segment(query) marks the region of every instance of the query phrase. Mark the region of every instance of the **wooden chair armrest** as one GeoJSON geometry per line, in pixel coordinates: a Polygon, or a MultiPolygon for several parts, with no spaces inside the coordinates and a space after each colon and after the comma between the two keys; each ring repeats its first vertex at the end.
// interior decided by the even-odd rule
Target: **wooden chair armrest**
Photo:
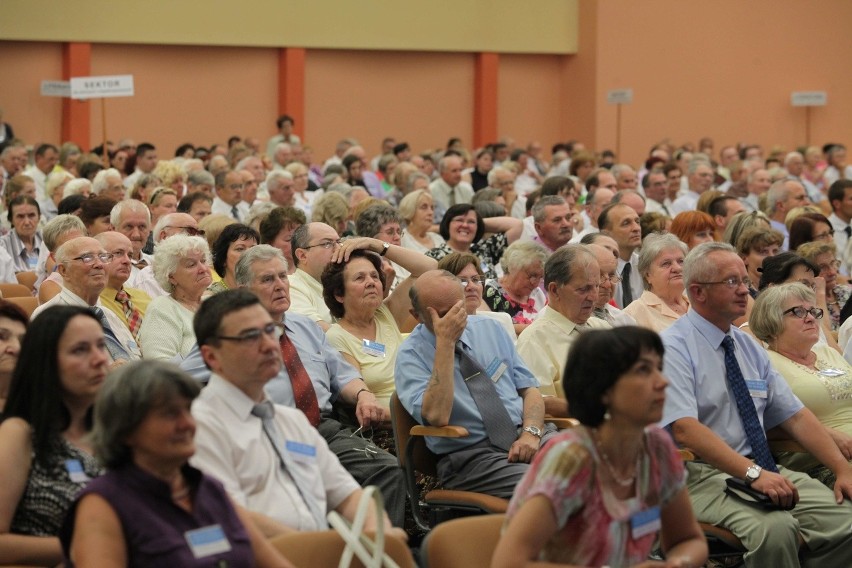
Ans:
{"type": "Polygon", "coordinates": [[[680,455],[682,460],[686,462],[690,461],[694,461],[696,459],[696,455],[690,450],[686,448],[679,448],[678,451],[680,455]]]}
{"type": "Polygon", "coordinates": [[[466,428],[459,426],[450,425],[442,427],[425,426],[421,425],[416,425],[411,428],[410,435],[415,436],[431,436],[436,437],[459,438],[467,437],[470,434],[466,428]]]}

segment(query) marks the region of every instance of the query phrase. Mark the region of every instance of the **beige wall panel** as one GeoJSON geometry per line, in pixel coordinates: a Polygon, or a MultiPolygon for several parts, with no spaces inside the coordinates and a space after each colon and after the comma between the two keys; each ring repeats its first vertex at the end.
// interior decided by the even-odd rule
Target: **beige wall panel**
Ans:
{"type": "Polygon", "coordinates": [[[46,0],[3,0],[3,16],[0,20],[0,38],[26,40],[256,46],[355,49],[439,51],[489,51],[531,53],[572,53],[576,51],[578,0],[538,0],[528,5],[513,0],[430,0],[415,3],[395,0],[370,0],[364,3],[345,0],[246,0],[239,2],[203,2],[199,0],[147,0],[143,2],[116,2],[109,0],[66,1],[46,0]]]}
{"type": "Polygon", "coordinates": [[[4,109],[5,120],[13,126],[16,136],[33,145],[43,141],[58,144],[61,133],[61,99],[54,97],[44,97],[40,95],[41,80],[61,80],[61,48],[59,44],[35,42],[0,42],[0,104],[0,108],[4,109]]]}
{"type": "Polygon", "coordinates": [[[547,55],[500,55],[498,114],[499,135],[513,137],[520,148],[533,140],[540,141],[548,154],[552,141],[566,138],[565,107],[562,77],[565,56],[547,55]]]}

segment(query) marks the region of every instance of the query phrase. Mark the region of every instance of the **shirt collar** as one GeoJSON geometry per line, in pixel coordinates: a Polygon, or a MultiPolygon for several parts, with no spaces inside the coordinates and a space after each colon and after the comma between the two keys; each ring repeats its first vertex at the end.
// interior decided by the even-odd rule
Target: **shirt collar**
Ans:
{"type": "Polygon", "coordinates": [[[726,335],[730,335],[730,330],[726,333],[699,314],[693,309],[689,309],[684,317],[688,319],[697,330],[715,349],[719,348],[726,335]]]}
{"type": "Polygon", "coordinates": [[[241,390],[235,386],[226,379],[212,372],[205,390],[212,393],[234,412],[241,421],[246,422],[252,417],[252,409],[256,403],[252,400],[241,390]]]}

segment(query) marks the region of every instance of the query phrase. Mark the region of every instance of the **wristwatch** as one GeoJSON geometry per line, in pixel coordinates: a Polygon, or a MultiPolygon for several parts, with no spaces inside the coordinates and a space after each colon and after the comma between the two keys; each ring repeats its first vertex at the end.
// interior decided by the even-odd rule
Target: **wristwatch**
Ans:
{"type": "Polygon", "coordinates": [[[523,428],[523,432],[528,432],[541,439],[543,434],[541,429],[535,426],[531,425],[532,426],[527,426],[523,428]]]}
{"type": "Polygon", "coordinates": [[[760,475],[762,470],[761,466],[755,464],[750,465],[746,470],[745,479],[746,483],[750,485],[758,479],[760,475]]]}
{"type": "Polygon", "coordinates": [[[389,249],[391,245],[389,243],[385,242],[384,241],[383,246],[383,247],[379,254],[381,255],[379,256],[385,256],[389,249]]]}

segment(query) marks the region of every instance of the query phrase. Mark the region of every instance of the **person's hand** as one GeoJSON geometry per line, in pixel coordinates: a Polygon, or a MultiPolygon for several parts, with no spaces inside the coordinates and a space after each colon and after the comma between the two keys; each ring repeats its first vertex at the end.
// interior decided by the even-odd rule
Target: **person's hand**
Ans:
{"type": "Polygon", "coordinates": [[[377,402],[375,396],[370,392],[366,391],[361,393],[358,397],[356,405],[356,417],[359,423],[362,428],[367,428],[374,424],[381,423],[384,419],[384,410],[377,402]]]}
{"type": "Polygon", "coordinates": [[[365,237],[353,237],[340,241],[339,246],[335,247],[330,261],[339,263],[348,261],[353,250],[369,250],[378,254],[383,247],[382,241],[373,238],[365,237]]]}
{"type": "Polygon", "coordinates": [[[427,307],[429,316],[432,322],[433,333],[438,338],[450,341],[454,344],[458,341],[465,329],[467,320],[467,314],[465,310],[464,300],[458,302],[442,317],[431,307],[427,307]]]}
{"type": "Polygon", "coordinates": [[[789,509],[799,501],[799,495],[797,489],[793,483],[778,473],[771,472],[764,469],[762,470],[758,479],[751,484],[752,488],[765,494],[771,499],[774,504],[785,509],[789,509]]]}
{"type": "Polygon", "coordinates": [[[840,451],[847,460],[852,460],[852,437],[836,429],[828,428],[828,432],[840,451]]]}
{"type": "MultiPolygon", "coordinates": [[[[826,298],[826,283],[824,277],[818,276],[814,278],[814,284],[815,286],[814,290],[817,298],[822,299],[826,298]]],[[[819,301],[816,303],[820,303],[819,301]]]]}
{"type": "Polygon", "coordinates": [[[834,487],[834,491],[837,503],[839,504],[843,502],[844,497],[848,498],[852,501],[852,466],[847,465],[844,471],[837,475],[834,487]]]}
{"type": "Polygon", "coordinates": [[[109,366],[109,371],[112,371],[120,367],[128,362],[126,359],[115,359],[109,366]]]}
{"type": "Polygon", "coordinates": [[[510,448],[508,456],[508,461],[512,463],[530,463],[535,454],[539,449],[541,441],[538,437],[528,432],[522,432],[519,438],[514,442],[510,448]]]}

